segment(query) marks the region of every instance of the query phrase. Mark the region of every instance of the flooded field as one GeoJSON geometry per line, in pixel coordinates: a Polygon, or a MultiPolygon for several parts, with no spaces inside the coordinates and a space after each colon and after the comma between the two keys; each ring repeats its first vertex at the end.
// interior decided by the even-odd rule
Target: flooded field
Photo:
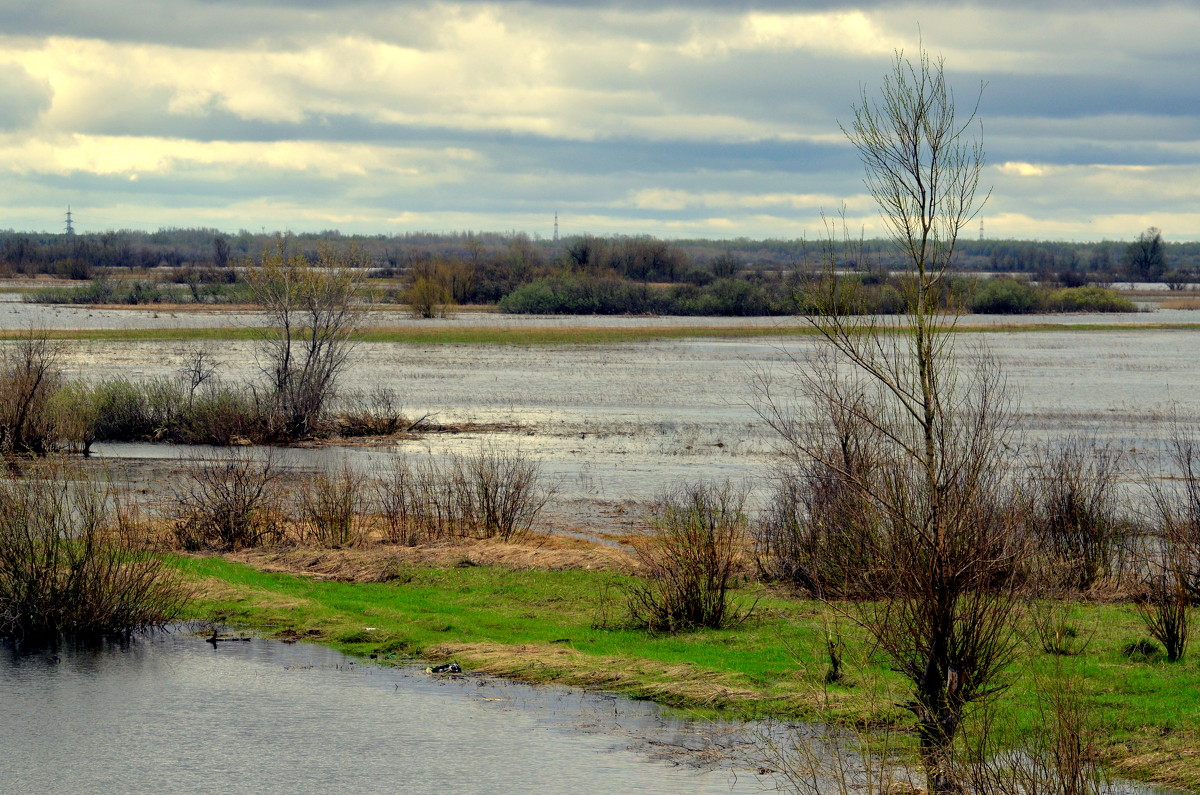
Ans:
{"type": "MultiPolygon", "coordinates": [[[[777,443],[758,415],[753,380],[765,372],[785,391],[795,382],[795,367],[819,344],[808,336],[783,335],[748,338],[700,338],[586,345],[501,345],[365,343],[358,346],[342,381],[343,394],[390,388],[407,417],[446,423],[502,423],[516,428],[502,432],[439,434],[375,445],[293,450],[286,457],[295,467],[314,468],[348,457],[363,468],[379,465],[394,453],[416,455],[473,452],[483,444],[522,450],[537,460],[558,491],[551,507],[559,526],[590,532],[621,532],[634,524],[642,502],[678,482],[705,478],[745,482],[757,497],[769,491],[777,443]]],[[[1101,331],[976,332],[955,338],[967,357],[986,350],[1000,361],[1013,388],[1026,441],[1088,432],[1134,453],[1130,460],[1154,455],[1168,432],[1171,411],[1186,421],[1200,419],[1200,332],[1185,328],[1124,328],[1101,331]]],[[[13,329],[35,321],[46,327],[93,328],[253,324],[262,318],[225,312],[157,312],[0,304],[0,325],[13,329]]],[[[133,378],[175,376],[182,362],[181,344],[160,342],[70,342],[65,367],[71,377],[92,378],[120,374],[133,378]]],[[[795,318],[530,317],[475,313],[444,320],[416,321],[397,311],[372,312],[371,323],[443,327],[448,324],[611,326],[747,325],[767,327],[805,322],[795,318]]],[[[1002,317],[970,316],[962,322],[1179,323],[1196,321],[1200,312],[1173,310],[1131,315],[1002,317]]],[[[156,481],[156,468],[193,451],[148,444],[101,444],[93,448],[100,459],[136,462],[142,479],[156,481]]],[[[253,342],[210,343],[223,379],[240,384],[262,376],[253,342]]]]}
{"type": "MultiPolygon", "coordinates": [[[[436,455],[477,450],[481,444],[520,448],[540,461],[544,472],[558,487],[554,510],[584,529],[621,530],[636,512],[633,505],[682,480],[723,477],[748,483],[761,494],[769,485],[777,441],[758,417],[752,383],[756,373],[767,372],[783,386],[794,380],[794,359],[803,359],[815,343],[807,338],[784,337],[747,340],[696,339],[612,345],[534,346],[362,344],[344,380],[346,390],[393,389],[408,417],[428,416],[440,422],[474,421],[517,425],[519,430],[481,434],[433,435],[375,446],[290,451],[297,466],[315,467],[347,455],[364,466],[382,463],[393,452],[436,455]]],[[[1200,418],[1200,331],[1139,329],[1097,332],[982,333],[962,337],[960,342],[992,351],[1006,369],[1029,440],[1091,432],[1140,455],[1157,449],[1169,431],[1168,413],[1176,409],[1184,420],[1200,418]]],[[[90,343],[74,343],[66,365],[74,377],[120,372],[136,378],[172,375],[179,365],[177,345],[162,343],[90,343]]],[[[226,343],[216,349],[223,377],[234,381],[255,378],[258,371],[252,343],[226,343]]],[[[95,452],[105,458],[171,459],[187,452],[160,445],[96,445],[95,452]]]]}

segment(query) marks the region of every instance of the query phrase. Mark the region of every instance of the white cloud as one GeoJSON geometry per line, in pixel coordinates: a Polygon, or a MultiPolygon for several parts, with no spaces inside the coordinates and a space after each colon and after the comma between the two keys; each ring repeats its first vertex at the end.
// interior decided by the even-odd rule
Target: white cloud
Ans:
{"type": "Polygon", "coordinates": [[[1200,9],[1172,4],[1046,7],[1042,4],[844,4],[811,11],[800,2],[771,11],[709,2],[640,9],[619,4],[455,3],[365,3],[353,7],[222,4],[220,25],[190,4],[164,1],[121,26],[82,6],[12,16],[30,29],[59,35],[0,35],[0,95],[10,112],[0,140],[0,169],[12,182],[0,206],[13,220],[90,190],[93,205],[125,209],[149,226],[226,217],[234,224],[289,216],[313,223],[519,228],[562,206],[605,231],[783,235],[820,226],[820,212],[842,206],[872,235],[879,225],[835,121],[884,77],[894,48],[914,52],[919,40],[946,57],[951,80],[967,88],[987,79],[982,116],[998,156],[989,231],[1117,234],[1115,224],[1147,218],[1200,238],[1193,216],[1200,176],[1200,115],[1190,91],[1200,73],[1200,9]],[[304,183],[304,194],[284,202],[281,185],[291,180],[304,183]],[[170,210],[153,191],[169,192],[179,207],[170,210]]]}

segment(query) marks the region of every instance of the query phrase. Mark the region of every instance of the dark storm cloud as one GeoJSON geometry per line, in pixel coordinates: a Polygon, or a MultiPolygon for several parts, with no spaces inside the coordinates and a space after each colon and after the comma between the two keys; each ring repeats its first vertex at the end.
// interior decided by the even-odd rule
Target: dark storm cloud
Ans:
{"type": "MultiPolygon", "coordinates": [[[[117,41],[215,47],[236,46],[252,42],[280,45],[280,39],[373,30],[373,20],[392,19],[409,11],[422,11],[438,4],[426,1],[382,0],[263,0],[103,0],[46,0],[42,2],[7,0],[0,5],[0,32],[8,36],[70,36],[117,41]]],[[[693,11],[726,15],[751,11],[787,13],[913,8],[916,17],[933,15],[940,8],[962,8],[964,3],[947,0],[917,4],[887,0],[864,0],[854,3],[837,0],[663,0],[650,4],[637,0],[466,0],[460,4],[469,7],[487,6],[537,13],[538,7],[553,11],[614,11],[642,15],[659,11],[693,11]]],[[[1118,7],[1143,8],[1164,3],[1140,3],[1133,0],[1068,0],[1064,2],[1038,2],[1034,0],[996,0],[971,5],[1001,9],[1080,10],[1118,7]]],[[[405,40],[404,26],[387,26],[390,40],[405,40]]],[[[423,38],[415,34],[408,41],[416,46],[423,38]]]]}

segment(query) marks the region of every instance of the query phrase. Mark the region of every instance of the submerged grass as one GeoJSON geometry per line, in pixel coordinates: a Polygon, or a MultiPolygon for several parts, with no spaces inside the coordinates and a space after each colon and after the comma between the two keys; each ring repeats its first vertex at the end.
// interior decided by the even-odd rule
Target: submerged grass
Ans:
{"type": "MultiPolygon", "coordinates": [[[[861,634],[849,625],[841,628],[851,656],[868,660],[868,670],[850,673],[842,683],[825,685],[826,607],[752,585],[736,592],[740,599],[758,598],[757,619],[732,629],[655,635],[632,628],[622,620],[619,591],[628,578],[616,572],[511,570],[499,567],[396,568],[385,583],[347,583],[268,573],[219,558],[172,557],[169,563],[197,582],[200,595],[193,609],[197,618],[215,618],[284,636],[311,638],[353,654],[394,661],[414,658],[455,659],[468,668],[533,681],[598,687],[689,709],[719,709],[724,715],[823,719],[832,716],[859,726],[906,725],[912,721],[898,706],[872,692],[867,682],[896,682],[882,659],[873,658],[861,634]]],[[[998,701],[1000,724],[1014,741],[1037,726],[1037,678],[1053,674],[1075,681],[1102,730],[1101,749],[1108,764],[1119,774],[1191,789],[1200,788],[1200,663],[1194,656],[1181,663],[1130,660],[1121,648],[1142,635],[1140,621],[1130,608],[1087,604],[1074,613],[1080,623],[1096,630],[1086,653],[1072,657],[1050,655],[1031,645],[1007,677],[1013,687],[998,701]]]]}

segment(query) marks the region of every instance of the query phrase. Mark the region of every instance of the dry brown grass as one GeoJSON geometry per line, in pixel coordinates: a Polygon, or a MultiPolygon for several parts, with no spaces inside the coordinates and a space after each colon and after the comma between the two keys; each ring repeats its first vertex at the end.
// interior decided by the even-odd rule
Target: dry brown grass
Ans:
{"type": "Polygon", "coordinates": [[[390,576],[398,566],[452,567],[462,565],[497,566],[520,570],[547,570],[586,569],[630,571],[634,566],[632,558],[626,551],[579,539],[543,535],[525,542],[508,543],[496,540],[458,538],[439,543],[413,546],[374,545],[351,549],[316,549],[301,547],[245,550],[226,555],[227,559],[247,564],[264,571],[286,573],[347,582],[378,582],[390,576]]]}
{"type": "Polygon", "coordinates": [[[763,694],[740,683],[736,675],[700,670],[689,664],[665,665],[661,662],[617,657],[596,657],[560,645],[530,644],[512,646],[490,643],[452,643],[433,646],[424,651],[431,660],[452,659],[469,662],[473,671],[527,681],[540,681],[546,678],[545,673],[551,670],[556,683],[632,694],[660,702],[720,708],[762,700],[763,694]]]}
{"type": "Polygon", "coordinates": [[[1163,299],[1158,306],[1163,309],[1192,310],[1200,310],[1200,296],[1182,296],[1163,299]]]}

